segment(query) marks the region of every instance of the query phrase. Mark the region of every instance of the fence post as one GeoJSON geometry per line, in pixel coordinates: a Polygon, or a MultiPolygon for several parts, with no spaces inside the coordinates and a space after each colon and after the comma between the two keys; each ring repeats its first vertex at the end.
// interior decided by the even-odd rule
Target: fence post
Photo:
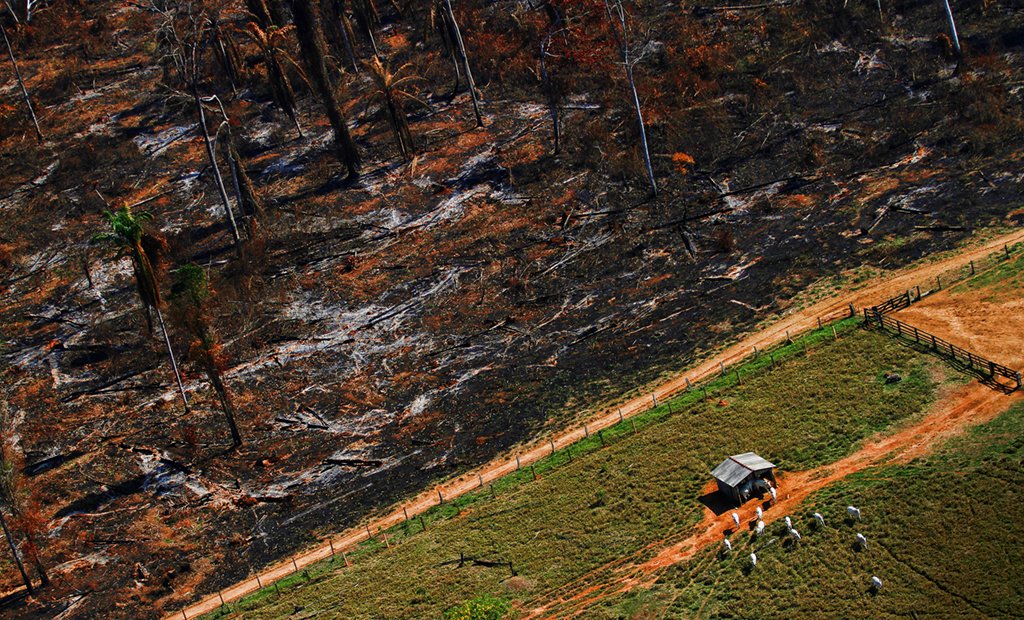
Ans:
{"type": "Polygon", "coordinates": [[[521,469],[521,464],[519,455],[518,452],[515,456],[517,467],[516,466],[517,471],[521,469]]]}
{"type": "Polygon", "coordinates": [[[1005,254],[1007,259],[1009,259],[1011,255],[1008,247],[1008,244],[1004,244],[1004,248],[1005,254]]]}
{"type": "Polygon", "coordinates": [[[775,366],[775,362],[773,353],[770,353],[771,368],[774,368],[775,366]]]}
{"type": "Polygon", "coordinates": [[[834,325],[832,325],[832,329],[834,338],[834,340],[838,340],[838,336],[836,328],[834,325]]]}
{"type": "MultiPolygon", "coordinates": [[[[551,455],[555,455],[554,454],[556,450],[555,445],[552,438],[550,436],[549,438],[549,442],[551,450],[551,455]]],[[[621,409],[620,411],[620,420],[621,418],[621,409]]]]}
{"type": "MultiPolygon", "coordinates": [[[[720,370],[721,376],[725,377],[726,372],[725,371],[724,363],[720,360],[720,370]]],[[[788,330],[787,332],[787,339],[788,337],[788,330]]]]}
{"type": "MultiPolygon", "coordinates": [[[[335,550],[333,546],[333,540],[329,538],[329,544],[331,552],[332,559],[332,561],[335,555],[335,550]]],[[[406,520],[408,520],[408,518],[406,515],[406,520]]]]}
{"type": "Polygon", "coordinates": [[[634,435],[635,433],[636,435],[637,431],[634,419],[631,419],[631,424],[634,435]]]}
{"type": "Polygon", "coordinates": [[[366,532],[368,536],[367,540],[368,540],[372,539],[372,535],[368,525],[368,523],[364,525],[365,527],[366,532]]]}
{"type": "Polygon", "coordinates": [[[439,505],[444,503],[444,499],[441,491],[440,488],[436,491],[438,492],[439,500],[439,505]]]}
{"type": "Polygon", "coordinates": [[[689,391],[691,390],[691,383],[688,377],[685,378],[686,386],[686,390],[689,391]]]}
{"type": "Polygon", "coordinates": [[[297,564],[293,555],[291,559],[291,560],[293,564],[293,572],[297,572],[298,570],[297,564]]]}
{"type": "Polygon", "coordinates": [[[854,306],[852,302],[849,305],[850,313],[850,317],[852,317],[856,316],[856,314],[854,306]]]}
{"type": "Polygon", "coordinates": [[[187,620],[187,616],[184,607],[181,611],[182,615],[185,620],[187,620]]]}
{"type": "Polygon", "coordinates": [[[584,423],[585,438],[589,438],[589,433],[588,426],[585,424],[584,423]]]}
{"type": "Polygon", "coordinates": [[[530,467],[532,475],[534,480],[537,480],[537,475],[533,464],[531,464],[530,467]]]}
{"type": "Polygon", "coordinates": [[[897,320],[896,322],[897,332],[898,336],[902,337],[902,324],[901,322],[897,320]]]}
{"type": "Polygon", "coordinates": [[[921,295],[920,286],[916,286],[916,295],[918,302],[921,298],[921,295]]]}
{"type": "Polygon", "coordinates": [[[621,423],[624,419],[624,417],[621,408],[618,408],[618,410],[620,421],[621,423]]]}
{"type": "Polygon", "coordinates": [[[598,435],[601,442],[602,447],[603,446],[605,445],[605,441],[603,437],[603,429],[599,429],[601,430],[598,430],[598,435]]]}
{"type": "Polygon", "coordinates": [[[256,580],[258,585],[258,589],[262,589],[262,587],[263,587],[260,579],[259,574],[256,574],[256,580]]]}
{"type": "Polygon", "coordinates": [[[914,333],[915,342],[919,342],[919,330],[915,327],[913,327],[914,333]]]}
{"type": "Polygon", "coordinates": [[[655,394],[653,392],[651,395],[652,402],[652,406],[655,407],[659,406],[658,405],[657,399],[655,394]]]}
{"type": "MultiPolygon", "coordinates": [[[[344,562],[346,567],[350,567],[351,566],[350,562],[347,558],[347,554],[343,551],[342,550],[343,560],[344,562]]],[[[420,518],[422,522],[422,515],[420,518]]]]}
{"type": "Polygon", "coordinates": [[[788,343],[792,343],[792,339],[791,339],[789,330],[786,330],[786,339],[788,343]]]}
{"type": "Polygon", "coordinates": [[[935,334],[931,336],[933,350],[937,351],[938,347],[937,340],[935,334]]]}
{"type": "Polygon", "coordinates": [[[754,358],[757,359],[759,355],[759,353],[758,349],[756,345],[753,346],[754,354],[754,358]]]}
{"type": "Polygon", "coordinates": [[[971,275],[974,275],[975,273],[975,267],[974,262],[972,259],[970,262],[971,275]]]}
{"type": "Polygon", "coordinates": [[[742,385],[742,382],[739,369],[737,368],[735,372],[737,379],[737,385],[742,385]]]}
{"type": "Polygon", "coordinates": [[[1022,388],[1022,377],[1021,372],[1017,372],[1016,374],[1016,378],[1017,388],[1018,390],[1022,388]]]}
{"type": "Polygon", "coordinates": [[[942,290],[941,280],[939,275],[936,275],[937,290],[942,290]]]}
{"type": "Polygon", "coordinates": [[[822,322],[820,317],[817,317],[818,330],[822,328],[822,322]]]}
{"type": "Polygon", "coordinates": [[[479,472],[478,474],[479,488],[481,488],[484,486],[484,482],[481,474],[479,472]]]}
{"type": "MultiPolygon", "coordinates": [[[[424,531],[427,529],[425,523],[424,518],[422,514],[418,516],[421,526],[421,530],[424,531]]],[[[346,566],[348,566],[348,562],[346,557],[346,566]]],[[[492,494],[493,492],[493,484],[492,486],[492,494]]],[[[344,553],[343,551],[343,555],[344,557],[344,553]]]]}
{"type": "Polygon", "coordinates": [[[706,386],[702,386],[702,388],[705,401],[706,400],[708,399],[707,390],[706,386]]]}

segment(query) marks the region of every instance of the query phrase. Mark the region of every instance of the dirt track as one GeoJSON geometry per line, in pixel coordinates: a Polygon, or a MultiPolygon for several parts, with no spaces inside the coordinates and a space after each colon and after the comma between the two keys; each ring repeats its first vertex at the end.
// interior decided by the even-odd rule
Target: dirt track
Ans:
{"type": "MultiPolygon", "coordinates": [[[[790,473],[779,478],[779,500],[764,512],[764,522],[770,523],[788,514],[792,514],[809,495],[853,473],[875,465],[906,461],[926,453],[943,440],[961,432],[967,427],[990,421],[1024,396],[1018,392],[1009,396],[974,382],[945,397],[940,405],[924,418],[892,434],[870,442],[856,452],[832,464],[806,471],[790,473]]],[[[619,561],[590,573],[588,577],[597,583],[575,582],[576,591],[531,609],[526,617],[562,618],[580,613],[593,604],[610,596],[653,585],[659,571],[692,558],[704,548],[720,544],[725,534],[733,529],[730,513],[717,515],[706,509],[704,518],[695,528],[695,533],[678,542],[667,541],[657,554],[649,560],[626,563],[619,561]]],[[[752,522],[759,502],[749,502],[736,511],[744,525],[752,522]]],[[[634,556],[650,551],[650,546],[634,556]]]]}
{"type": "MultiPolygon", "coordinates": [[[[857,308],[874,304],[929,280],[953,267],[984,257],[1008,244],[1024,240],[1024,230],[990,240],[949,258],[913,268],[851,293],[842,293],[786,316],[768,328],[751,335],[728,347],[720,353],[653,389],[651,393],[660,401],[686,389],[686,379],[697,381],[717,372],[720,362],[729,365],[748,356],[755,346],[763,349],[785,340],[787,333],[795,334],[816,326],[818,319],[830,319],[848,314],[850,303],[857,308]]],[[[924,451],[936,440],[959,431],[966,426],[990,419],[1009,406],[1010,398],[978,385],[972,385],[949,399],[950,410],[937,410],[916,426],[874,443],[829,468],[836,468],[835,478],[830,474],[823,480],[836,480],[852,471],[880,462],[881,458],[911,457],[924,451]]],[[[225,601],[236,600],[315,562],[325,559],[366,539],[366,529],[354,528],[310,551],[290,558],[247,580],[209,596],[184,610],[168,614],[165,619],[190,618],[214,611],[225,601]]],[[[427,491],[368,525],[372,531],[383,530],[403,522],[406,513],[412,518],[437,504],[439,491],[447,499],[457,497],[516,470],[518,461],[513,456],[495,460],[481,468],[427,491]]],[[[665,548],[652,562],[663,556],[662,564],[670,564],[690,556],[711,540],[721,540],[717,523],[703,523],[695,536],[665,548]]],[[[630,417],[647,410],[651,404],[651,394],[643,394],[617,407],[600,412],[586,423],[590,433],[611,426],[624,417],[630,417]]],[[[797,473],[784,478],[781,505],[794,505],[809,493],[826,484],[816,479],[810,484],[797,473]]],[[[545,439],[518,451],[519,463],[527,465],[550,455],[550,443],[545,439]]],[[[551,440],[559,449],[584,438],[587,432],[580,426],[554,436],[551,440]]],[[[621,582],[625,586],[605,595],[644,583],[643,575],[659,567],[657,562],[621,582]]],[[[575,595],[570,600],[590,601],[591,597],[575,595]]],[[[547,604],[529,615],[543,615],[547,604]]],[[[753,503],[748,511],[753,514],[753,503]]]]}

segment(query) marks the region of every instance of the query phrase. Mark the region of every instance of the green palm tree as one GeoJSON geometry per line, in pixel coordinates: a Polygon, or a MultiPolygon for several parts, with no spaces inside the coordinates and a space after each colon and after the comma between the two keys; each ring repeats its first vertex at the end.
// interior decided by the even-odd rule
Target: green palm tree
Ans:
{"type": "Polygon", "coordinates": [[[219,398],[232,438],[234,447],[240,446],[243,442],[235,420],[235,412],[231,397],[221,375],[221,346],[218,338],[210,324],[208,302],[212,294],[205,271],[199,266],[190,262],[175,271],[175,281],[172,287],[171,298],[176,317],[194,339],[190,350],[198,354],[198,360],[219,398]]]}
{"type": "Polygon", "coordinates": [[[114,211],[106,210],[102,213],[111,230],[95,235],[92,239],[92,243],[105,243],[118,249],[118,258],[128,256],[132,263],[137,289],[145,311],[150,333],[152,329],[149,313],[150,309],[154,310],[157,316],[167,351],[183,403],[187,412],[189,406],[188,402],[161,310],[162,303],[156,266],[160,261],[161,240],[146,233],[143,225],[153,217],[147,212],[133,213],[128,205],[114,211]]]}

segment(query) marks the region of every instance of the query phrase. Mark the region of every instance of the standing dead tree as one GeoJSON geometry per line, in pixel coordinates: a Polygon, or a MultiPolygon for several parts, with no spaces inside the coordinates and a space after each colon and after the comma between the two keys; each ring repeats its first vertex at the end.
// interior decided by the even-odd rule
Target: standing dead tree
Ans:
{"type": "Polygon", "coordinates": [[[560,154],[560,109],[562,98],[562,89],[560,84],[553,76],[549,60],[557,57],[551,50],[551,45],[555,36],[564,33],[565,25],[565,20],[560,8],[548,1],[544,6],[549,18],[548,30],[541,42],[539,55],[541,79],[544,92],[547,97],[552,124],[554,147],[553,151],[555,155],[560,154]]]}
{"type": "Polygon", "coordinates": [[[453,41],[464,72],[466,76],[467,84],[471,96],[477,128],[484,125],[477,96],[475,84],[460,28],[457,21],[452,7],[451,0],[441,0],[443,3],[444,13],[447,27],[450,28],[452,41],[453,41]]]}
{"type": "Polygon", "coordinates": [[[290,0],[296,29],[303,57],[313,85],[319,96],[328,116],[334,135],[335,153],[339,160],[347,169],[349,182],[358,178],[361,161],[357,147],[348,130],[347,123],[329,76],[326,63],[326,47],[321,16],[317,7],[311,0],[290,0]]]}
{"type": "Polygon", "coordinates": [[[414,145],[403,104],[405,100],[412,100],[427,108],[427,104],[405,89],[406,85],[421,79],[414,75],[402,75],[413,65],[409,63],[393,71],[389,63],[383,63],[379,58],[375,57],[366,65],[377,86],[377,93],[383,99],[389,123],[403,158],[408,161],[411,157],[414,150],[414,145]]]}
{"type": "MultiPolygon", "coordinates": [[[[13,70],[15,76],[33,126],[38,141],[42,143],[44,138],[29,95],[16,60],[11,43],[8,37],[7,31],[0,19],[0,34],[3,38],[13,70]]],[[[12,9],[12,15],[14,14],[12,9]]]]}
{"type": "Polygon", "coordinates": [[[198,118],[199,130],[202,137],[216,187],[229,224],[236,251],[241,254],[241,237],[228,194],[217,160],[215,145],[208,126],[203,97],[200,92],[203,75],[203,52],[210,47],[213,41],[213,21],[204,9],[187,1],[170,5],[162,12],[164,18],[159,30],[159,41],[165,49],[164,57],[169,59],[176,71],[178,79],[186,90],[187,94],[174,90],[174,84],[168,84],[172,97],[189,100],[198,118]]]}
{"type": "Polygon", "coordinates": [[[643,60],[643,52],[635,53],[632,41],[626,9],[623,4],[625,0],[605,0],[605,5],[613,36],[621,57],[637,120],[640,139],[640,145],[646,169],[647,177],[650,187],[650,197],[657,197],[658,190],[654,175],[640,101],[634,80],[634,68],[636,64],[643,60]]]}
{"type": "Polygon", "coordinates": [[[355,38],[354,31],[343,2],[339,0],[321,0],[320,5],[321,11],[325,24],[325,33],[335,51],[335,56],[343,54],[347,56],[354,72],[359,73],[359,67],[353,42],[355,38]]]}
{"type": "Polygon", "coordinates": [[[14,435],[9,405],[4,401],[0,406],[0,527],[3,531],[10,550],[28,591],[33,593],[33,584],[24,566],[23,559],[30,561],[35,569],[41,587],[47,586],[50,580],[41,560],[38,542],[43,528],[37,510],[32,501],[27,487],[18,473],[22,459],[16,443],[11,439],[14,435]],[[18,549],[13,529],[19,529],[24,538],[23,551],[18,549]],[[9,525],[5,516],[5,511],[12,515],[14,528],[9,525]]]}
{"type": "Polygon", "coordinates": [[[212,294],[205,271],[197,265],[190,263],[179,268],[175,273],[176,278],[171,293],[175,316],[193,338],[190,352],[194,354],[218,396],[232,439],[233,447],[241,446],[242,440],[236,421],[235,410],[229,390],[224,383],[221,370],[223,365],[220,342],[211,325],[208,304],[212,294]]]}
{"type": "Polygon", "coordinates": [[[294,26],[279,27],[272,25],[265,28],[261,26],[259,18],[254,16],[254,21],[249,23],[243,32],[259,48],[267,73],[271,89],[271,94],[275,104],[288,115],[297,130],[299,137],[303,136],[297,113],[296,96],[287,72],[287,65],[298,66],[288,53],[284,46],[294,26]]]}

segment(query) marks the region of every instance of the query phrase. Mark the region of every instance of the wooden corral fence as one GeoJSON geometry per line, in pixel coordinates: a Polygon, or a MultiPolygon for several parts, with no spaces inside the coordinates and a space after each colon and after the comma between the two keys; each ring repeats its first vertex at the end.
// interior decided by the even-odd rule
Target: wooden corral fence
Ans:
{"type": "Polygon", "coordinates": [[[1015,384],[1012,389],[1017,390],[1022,388],[1022,376],[1021,372],[987,359],[970,351],[957,346],[939,337],[896,319],[879,310],[886,304],[872,308],[864,308],[865,325],[877,327],[907,341],[912,341],[948,358],[962,368],[1000,385],[1006,385],[999,382],[998,378],[1007,379],[1015,384]]]}

